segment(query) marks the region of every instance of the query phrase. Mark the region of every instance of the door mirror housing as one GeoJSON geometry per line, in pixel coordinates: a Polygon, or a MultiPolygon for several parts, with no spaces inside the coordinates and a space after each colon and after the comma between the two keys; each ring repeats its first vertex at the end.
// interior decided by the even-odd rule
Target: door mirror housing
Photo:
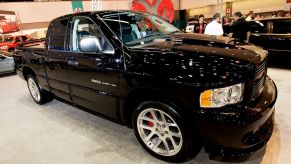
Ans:
{"type": "Polygon", "coordinates": [[[90,37],[85,37],[80,39],[79,42],[79,49],[84,52],[93,52],[102,51],[101,47],[101,43],[99,39],[97,37],[93,36],[88,36],[90,37]]]}
{"type": "Polygon", "coordinates": [[[85,52],[101,52],[107,54],[112,54],[112,56],[115,52],[113,48],[105,39],[105,38],[93,36],[89,36],[87,37],[81,38],[79,41],[79,47],[80,51],[85,52]]]}

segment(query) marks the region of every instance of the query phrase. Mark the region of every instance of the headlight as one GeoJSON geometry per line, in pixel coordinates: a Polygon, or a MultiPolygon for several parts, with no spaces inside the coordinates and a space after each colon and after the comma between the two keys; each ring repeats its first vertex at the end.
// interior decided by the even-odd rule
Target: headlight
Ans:
{"type": "Polygon", "coordinates": [[[200,107],[205,108],[216,108],[226,106],[224,105],[234,104],[242,101],[243,97],[243,95],[244,85],[241,83],[235,85],[223,88],[219,88],[215,89],[207,90],[201,93],[200,98],[200,107]]]}

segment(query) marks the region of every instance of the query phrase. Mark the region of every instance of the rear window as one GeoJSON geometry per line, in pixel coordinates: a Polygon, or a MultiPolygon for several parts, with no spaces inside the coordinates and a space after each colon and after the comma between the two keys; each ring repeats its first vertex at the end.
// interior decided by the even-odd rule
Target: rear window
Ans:
{"type": "Polygon", "coordinates": [[[12,42],[14,37],[8,37],[4,39],[4,42],[12,42]]]}
{"type": "Polygon", "coordinates": [[[54,50],[65,50],[65,43],[67,27],[68,23],[68,19],[64,19],[62,20],[58,20],[51,23],[50,28],[50,34],[49,47],[47,48],[54,50]]]}

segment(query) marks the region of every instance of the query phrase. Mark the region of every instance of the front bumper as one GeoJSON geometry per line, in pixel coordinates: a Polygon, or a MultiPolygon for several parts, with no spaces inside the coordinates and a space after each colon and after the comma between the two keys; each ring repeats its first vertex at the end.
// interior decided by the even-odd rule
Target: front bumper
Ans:
{"type": "Polygon", "coordinates": [[[213,151],[217,150],[226,154],[239,154],[241,153],[246,154],[255,151],[265,145],[271,136],[273,130],[274,122],[274,114],[275,110],[274,105],[276,101],[277,97],[277,90],[275,85],[273,81],[267,76],[264,89],[262,93],[253,103],[247,105],[236,107],[242,112],[233,112],[229,113],[217,112],[211,112],[211,114],[203,112],[196,112],[196,124],[198,129],[200,133],[201,138],[204,142],[205,147],[209,150],[213,151]]]}

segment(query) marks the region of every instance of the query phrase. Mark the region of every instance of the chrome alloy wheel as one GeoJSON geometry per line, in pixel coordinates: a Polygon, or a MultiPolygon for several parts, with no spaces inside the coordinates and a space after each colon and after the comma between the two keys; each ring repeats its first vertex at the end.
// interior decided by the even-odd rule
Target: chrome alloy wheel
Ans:
{"type": "Polygon", "coordinates": [[[31,78],[29,78],[28,81],[28,86],[31,94],[34,99],[38,102],[40,101],[40,92],[38,87],[34,80],[31,78]]]}
{"type": "Polygon", "coordinates": [[[181,131],[174,119],[164,112],[158,109],[150,108],[148,108],[144,110],[138,115],[137,122],[138,133],[143,141],[147,146],[150,149],[156,153],[163,156],[172,156],[178,153],[181,149],[183,143],[183,139],[181,131]]]}

